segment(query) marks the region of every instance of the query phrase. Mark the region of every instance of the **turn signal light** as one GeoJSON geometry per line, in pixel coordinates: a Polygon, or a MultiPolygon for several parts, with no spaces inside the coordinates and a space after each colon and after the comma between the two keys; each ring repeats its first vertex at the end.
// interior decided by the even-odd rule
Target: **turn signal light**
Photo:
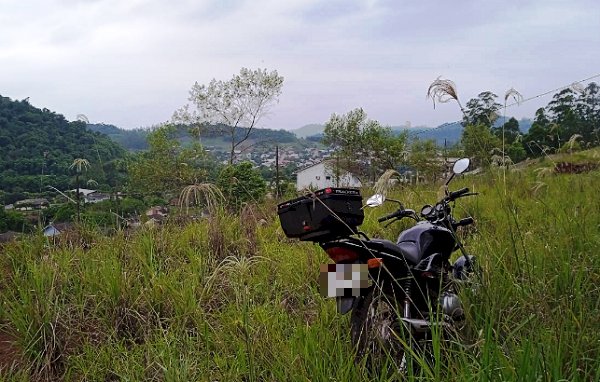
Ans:
{"type": "Polygon", "coordinates": [[[369,269],[381,267],[383,263],[382,258],[371,258],[367,260],[367,265],[369,269]]]}
{"type": "Polygon", "coordinates": [[[326,252],[331,259],[336,263],[353,261],[358,258],[358,254],[354,251],[350,249],[342,247],[331,247],[326,250],[326,252]]]}

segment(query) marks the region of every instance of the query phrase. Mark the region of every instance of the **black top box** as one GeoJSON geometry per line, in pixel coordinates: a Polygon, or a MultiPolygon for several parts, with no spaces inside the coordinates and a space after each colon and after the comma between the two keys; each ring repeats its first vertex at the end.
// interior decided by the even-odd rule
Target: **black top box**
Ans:
{"type": "Polygon", "coordinates": [[[278,213],[282,228],[287,237],[298,238],[303,241],[322,242],[357,233],[357,227],[363,223],[364,217],[362,206],[362,198],[359,190],[347,188],[325,188],[292,200],[287,201],[278,205],[278,213]]]}

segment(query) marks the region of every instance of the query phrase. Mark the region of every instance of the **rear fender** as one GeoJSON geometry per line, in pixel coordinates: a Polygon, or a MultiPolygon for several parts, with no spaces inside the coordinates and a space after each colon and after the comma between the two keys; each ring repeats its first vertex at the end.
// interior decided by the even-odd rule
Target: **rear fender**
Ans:
{"type": "Polygon", "coordinates": [[[345,314],[352,310],[355,304],[356,299],[357,298],[353,296],[349,297],[342,297],[338,296],[337,298],[336,296],[336,304],[338,313],[343,314],[345,314]]]}
{"type": "Polygon", "coordinates": [[[351,238],[343,240],[328,242],[320,244],[324,251],[333,247],[342,247],[356,252],[361,263],[367,263],[368,260],[374,258],[381,258],[384,265],[391,269],[396,269],[399,265],[406,269],[408,264],[405,259],[389,253],[385,251],[377,251],[366,247],[359,239],[351,238]]]}

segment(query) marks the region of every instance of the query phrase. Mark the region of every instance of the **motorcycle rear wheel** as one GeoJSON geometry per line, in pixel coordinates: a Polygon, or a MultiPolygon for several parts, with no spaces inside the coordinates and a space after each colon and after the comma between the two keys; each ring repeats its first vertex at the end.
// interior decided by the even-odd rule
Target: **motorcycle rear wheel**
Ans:
{"type": "Polygon", "coordinates": [[[356,350],[356,356],[359,363],[364,361],[367,368],[371,371],[393,370],[404,374],[406,370],[406,357],[404,349],[410,339],[401,321],[402,313],[401,304],[394,298],[384,293],[381,289],[374,286],[365,296],[359,298],[352,312],[351,319],[351,337],[356,350]]]}

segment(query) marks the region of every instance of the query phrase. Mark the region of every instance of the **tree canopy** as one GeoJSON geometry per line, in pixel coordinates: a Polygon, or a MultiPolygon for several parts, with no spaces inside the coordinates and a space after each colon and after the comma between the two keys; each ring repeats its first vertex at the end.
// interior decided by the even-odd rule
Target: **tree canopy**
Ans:
{"type": "Polygon", "coordinates": [[[235,209],[239,209],[245,203],[256,203],[262,201],[266,192],[266,184],[259,171],[253,168],[251,162],[243,162],[241,163],[227,166],[223,168],[218,178],[217,184],[225,198],[230,208],[235,209]]]}
{"type": "Polygon", "coordinates": [[[69,167],[75,158],[86,158],[91,164],[86,176],[97,181],[100,187],[108,188],[112,174],[107,166],[110,162],[125,157],[125,151],[105,135],[87,130],[84,122],[69,122],[61,115],[46,109],[39,109],[32,106],[26,100],[14,101],[9,98],[0,96],[0,177],[2,181],[0,188],[6,192],[39,191],[50,185],[63,190],[72,186],[72,173],[69,167]]]}
{"type": "Polygon", "coordinates": [[[174,195],[180,192],[182,188],[188,185],[203,182],[207,176],[209,168],[215,166],[200,144],[196,143],[189,147],[182,147],[179,141],[173,135],[175,131],[174,126],[164,126],[156,129],[148,135],[149,150],[138,154],[129,164],[128,168],[129,174],[129,188],[131,193],[150,194],[161,194],[170,193],[174,195]]]}
{"type": "Polygon", "coordinates": [[[198,130],[198,136],[206,125],[212,124],[222,126],[230,138],[230,165],[234,161],[236,148],[248,138],[261,119],[273,104],[277,102],[283,85],[283,77],[278,74],[276,70],[269,72],[265,69],[251,70],[243,67],[239,73],[227,81],[213,79],[208,85],[201,85],[196,82],[192,87],[189,98],[190,103],[174,113],[173,122],[187,124],[198,130]],[[235,134],[241,129],[243,132],[241,137],[235,134]]]}
{"type": "Polygon", "coordinates": [[[365,111],[360,107],[342,115],[333,114],[325,126],[323,138],[323,143],[333,146],[336,150],[336,163],[340,168],[350,172],[364,180],[369,179],[374,180],[382,174],[386,169],[394,169],[403,162],[406,151],[407,134],[394,135],[389,127],[381,126],[378,121],[368,119],[365,111]]]}

